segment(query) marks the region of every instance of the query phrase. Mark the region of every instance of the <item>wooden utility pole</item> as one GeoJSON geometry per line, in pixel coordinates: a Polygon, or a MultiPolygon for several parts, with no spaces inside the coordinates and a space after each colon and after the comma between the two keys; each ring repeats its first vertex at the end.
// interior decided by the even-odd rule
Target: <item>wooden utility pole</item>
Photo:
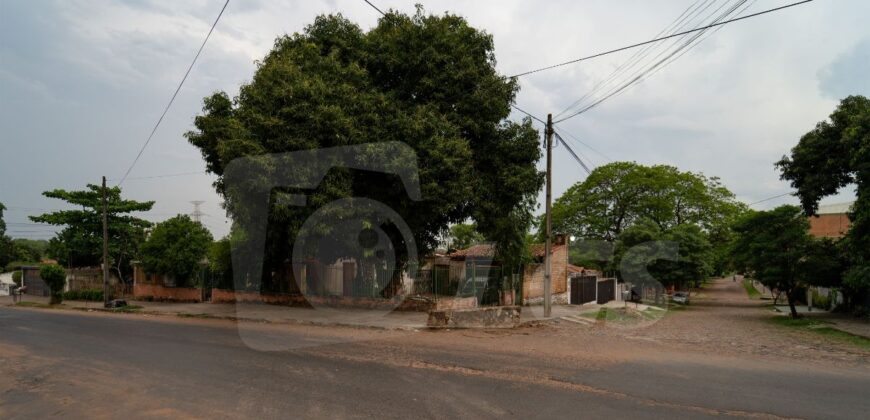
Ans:
{"type": "Polygon", "coordinates": [[[547,125],[545,130],[547,154],[546,183],[546,192],[545,217],[546,221],[545,234],[545,272],[543,289],[544,295],[544,317],[548,319],[551,315],[552,265],[551,257],[552,241],[551,230],[552,226],[551,213],[552,189],[552,153],[553,129],[552,114],[548,114],[547,121],[547,125]]]}
{"type": "Polygon", "coordinates": [[[104,307],[108,307],[110,298],[109,287],[109,272],[108,249],[108,229],[107,206],[106,176],[102,176],[102,188],[101,192],[102,198],[102,216],[103,238],[103,250],[102,259],[103,281],[104,307]]]}

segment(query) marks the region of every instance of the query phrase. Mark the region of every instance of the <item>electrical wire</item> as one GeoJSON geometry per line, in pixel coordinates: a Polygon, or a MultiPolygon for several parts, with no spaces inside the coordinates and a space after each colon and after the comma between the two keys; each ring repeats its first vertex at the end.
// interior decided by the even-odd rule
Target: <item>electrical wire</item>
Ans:
{"type": "Polygon", "coordinates": [[[381,15],[386,16],[386,14],[380,9],[371,2],[368,0],[364,0],[366,3],[380,13],[381,15]]]}
{"type": "MultiPolygon", "coordinates": [[[[579,99],[555,115],[556,119],[573,108],[580,105],[584,100],[598,92],[602,87],[608,84],[621,74],[634,67],[638,62],[644,58],[657,46],[662,44],[650,44],[635,52],[628,60],[618,66],[608,77],[597,82],[590,91],[585,94],[579,99]]],[[[705,0],[701,4],[701,0],[697,0],[685,10],[672,22],[652,38],[657,38],[663,35],[669,35],[683,28],[688,24],[687,19],[698,13],[700,7],[706,5],[701,11],[705,10],[712,3],[708,4],[711,0],[705,0]]]]}
{"type": "Polygon", "coordinates": [[[790,195],[794,195],[794,192],[788,192],[786,193],[766,198],[752,203],[748,204],[750,207],[754,205],[758,204],[772,200],[782,197],[788,196],[790,195]]]}
{"type": "MultiPolygon", "coordinates": [[[[558,120],[557,122],[561,122],[577,116],[590,110],[596,107],[605,101],[623,92],[630,87],[642,81],[646,77],[664,66],[673,62],[673,58],[679,54],[684,53],[689,49],[697,45],[696,41],[707,31],[705,30],[696,33],[674,50],[654,64],[644,69],[634,73],[629,81],[619,86],[612,89],[604,96],[581,109],[569,115],[558,120]]],[[[747,0],[742,0],[718,16],[714,21],[714,25],[732,13],[739,7],[744,4],[747,0]]],[[[655,60],[659,57],[668,50],[666,50],[656,55],[655,60]]],[[[708,29],[714,26],[708,25],[708,29]]],[[[717,11],[721,9],[721,5],[717,11]]]]}
{"type": "Polygon", "coordinates": [[[591,170],[582,160],[578,155],[561,137],[554,129],[553,131],[554,135],[565,145],[566,149],[582,168],[586,171],[587,175],[591,175],[591,170]]]}
{"type": "Polygon", "coordinates": [[[634,48],[699,31],[758,16],[805,4],[815,0],[804,0],[801,1],[770,9],[748,15],[709,25],[650,40],[587,56],[548,66],[535,69],[516,74],[509,78],[520,77],[576,63],[618,52],[634,48]]]}
{"type": "Polygon", "coordinates": [[[142,147],[139,151],[136,157],[116,186],[119,186],[123,184],[149,144],[153,137],[169,110],[189,75],[194,65],[200,56],[206,44],[210,38],[215,28],[227,7],[230,0],[226,0],[221,10],[211,27],[178,86],[172,96],[142,147]]]}

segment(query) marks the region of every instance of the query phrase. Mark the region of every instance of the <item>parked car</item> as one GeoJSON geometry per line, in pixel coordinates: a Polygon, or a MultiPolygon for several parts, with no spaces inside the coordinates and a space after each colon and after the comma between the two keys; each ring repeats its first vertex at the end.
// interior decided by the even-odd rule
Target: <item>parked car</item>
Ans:
{"type": "Polygon", "coordinates": [[[672,301],[675,303],[682,304],[689,304],[689,292],[679,291],[674,293],[672,297],[672,301]]]}

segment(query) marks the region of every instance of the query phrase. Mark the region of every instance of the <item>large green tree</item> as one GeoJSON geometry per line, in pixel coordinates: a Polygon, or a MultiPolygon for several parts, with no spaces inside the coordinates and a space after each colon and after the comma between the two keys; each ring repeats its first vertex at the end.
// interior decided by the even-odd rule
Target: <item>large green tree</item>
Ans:
{"type": "Polygon", "coordinates": [[[674,226],[668,230],[663,230],[654,222],[648,219],[641,219],[623,231],[615,247],[615,257],[612,264],[605,269],[627,271],[618,273],[622,279],[631,282],[635,279],[643,280],[645,273],[631,272],[643,269],[659,283],[681,289],[698,285],[712,273],[713,253],[706,236],[697,225],[683,224],[674,226]],[[633,258],[637,261],[626,261],[626,258],[633,258]],[[672,254],[669,249],[675,250],[672,254]]]}
{"type": "MultiPolygon", "coordinates": [[[[49,243],[47,253],[66,266],[96,266],[102,263],[102,186],[89,184],[85,190],[73,191],[59,189],[43,192],[45,197],[58,199],[79,208],[74,210],[62,210],[30,217],[31,221],[65,227],[49,243]]],[[[150,222],[130,215],[130,213],[148,211],[153,207],[154,201],[142,202],[122,198],[120,187],[106,188],[110,264],[122,280],[128,279],[133,270],[130,264],[144,238],[144,229],[151,226],[150,222]]]]}
{"type": "Polygon", "coordinates": [[[36,262],[40,261],[45,254],[48,246],[48,241],[44,240],[40,240],[20,238],[12,239],[14,250],[14,256],[17,261],[31,261],[36,262]]]}
{"type": "MultiPolygon", "coordinates": [[[[232,199],[224,182],[225,167],[236,158],[266,154],[392,141],[404,142],[417,153],[423,201],[411,201],[397,178],[343,169],[331,170],[315,191],[306,191],[307,205],[298,207],[271,202],[263,280],[270,283],[269,272],[280,272],[302,223],[320,206],[340,198],[356,196],[379,200],[397,212],[410,227],[420,254],[435,248],[439,234],[451,224],[473,219],[480,233],[498,244],[499,256],[507,262],[519,261],[542,179],[535,163],[541,158],[537,133],[528,119],[521,123],[506,121],[519,86],[516,80],[497,74],[492,36],[470,26],[463,18],[449,14],[438,16],[426,15],[419,9],[413,17],[391,11],[368,32],[340,15],[319,16],[303,33],[277,38],[273,49],[258,65],[257,71],[234,99],[222,91],[204,99],[204,114],[195,118],[196,131],[187,134],[189,142],[201,150],[209,171],[219,176],[215,189],[227,198],[227,212],[237,221],[245,215],[248,203],[232,199]]],[[[403,255],[405,261],[418,256],[403,255]]]]}
{"type": "Polygon", "coordinates": [[[680,171],[676,168],[664,165],[646,166],[631,162],[615,162],[596,168],[585,180],[574,185],[555,201],[553,208],[553,222],[554,230],[571,234],[578,238],[614,240],[629,226],[642,219],[653,222],[663,231],[682,224],[693,224],[714,235],[721,236],[735,216],[744,208],[729,190],[723,186],[717,178],[709,178],[704,175],[680,171]]]}
{"type": "Polygon", "coordinates": [[[844,247],[848,252],[851,260],[851,268],[846,275],[845,286],[852,296],[867,294],[870,289],[870,99],[863,96],[850,96],[843,99],[827,120],[817,123],[814,129],[804,134],[788,156],[784,156],[776,165],[781,171],[781,179],[789,181],[796,190],[804,211],[807,215],[814,215],[822,198],[835,194],[850,185],[854,185],[857,198],[850,214],[851,226],[846,236],[844,247]]]}
{"type": "Polygon", "coordinates": [[[798,317],[795,305],[800,287],[815,283],[818,279],[812,275],[817,272],[818,266],[814,263],[819,259],[817,254],[824,251],[824,247],[817,244],[813,237],[809,235],[809,222],[800,208],[796,206],[784,205],[772,210],[750,213],[737,222],[734,228],[737,234],[733,250],[735,260],[738,265],[767,287],[782,293],[787,297],[792,317],[798,317]]]}
{"type": "Polygon", "coordinates": [[[642,220],[654,224],[663,235],[679,226],[695,226],[699,230],[693,234],[683,231],[683,239],[692,241],[685,247],[703,248],[703,266],[708,267],[714,272],[723,272],[728,261],[728,245],[732,239],[731,224],[747,209],[718,179],[690,172],[684,172],[667,165],[646,166],[632,162],[614,162],[597,168],[583,181],[572,186],[553,204],[553,227],[555,231],[569,234],[578,238],[596,240],[617,241],[625,230],[642,220]]]}
{"type": "Polygon", "coordinates": [[[178,216],[156,224],[140,250],[140,257],[146,272],[167,275],[173,278],[178,286],[190,285],[193,278],[200,268],[200,264],[207,255],[212,244],[213,238],[211,234],[200,222],[194,222],[187,214],[178,216]]]}

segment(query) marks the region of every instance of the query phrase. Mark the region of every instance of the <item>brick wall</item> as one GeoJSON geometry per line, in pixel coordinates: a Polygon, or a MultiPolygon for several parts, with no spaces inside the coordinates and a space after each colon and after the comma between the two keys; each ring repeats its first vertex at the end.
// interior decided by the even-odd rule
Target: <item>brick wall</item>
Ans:
{"type": "Polygon", "coordinates": [[[258,292],[235,291],[231,290],[212,289],[211,298],[211,303],[257,303],[276,304],[296,306],[297,305],[304,306],[306,302],[305,298],[300,295],[282,295],[262,294],[258,292]]]}
{"type": "Polygon", "coordinates": [[[816,237],[842,238],[848,230],[850,225],[849,217],[845,214],[822,214],[817,217],[813,216],[809,217],[810,227],[810,234],[816,237]]]}
{"type": "Polygon", "coordinates": [[[141,300],[169,301],[182,302],[202,302],[202,290],[198,288],[172,288],[154,284],[134,284],[134,299],[141,300]]]}
{"type": "MultiPolygon", "coordinates": [[[[524,301],[532,301],[543,298],[543,290],[545,267],[543,263],[529,263],[524,268],[522,290],[522,297],[524,301]]],[[[553,295],[566,293],[568,286],[568,246],[556,246],[553,251],[551,263],[552,273],[552,291],[553,295]]]]}

